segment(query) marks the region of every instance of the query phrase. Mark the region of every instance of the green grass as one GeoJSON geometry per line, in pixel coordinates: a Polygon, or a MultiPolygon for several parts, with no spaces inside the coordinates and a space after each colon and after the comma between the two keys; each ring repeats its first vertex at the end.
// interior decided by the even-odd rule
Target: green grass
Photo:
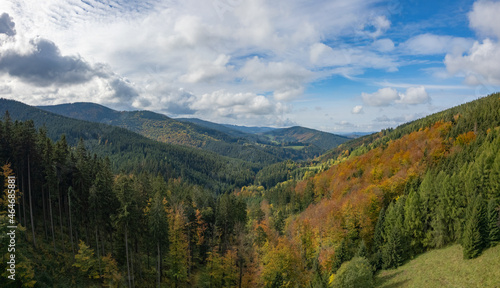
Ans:
{"type": "Polygon", "coordinates": [[[477,259],[467,260],[463,260],[462,247],[459,245],[454,245],[449,247],[437,250],[430,251],[419,256],[396,269],[380,271],[375,278],[375,287],[387,288],[404,287],[424,287],[428,288],[437,287],[441,288],[448,287],[500,287],[500,245],[486,250],[477,259]]]}

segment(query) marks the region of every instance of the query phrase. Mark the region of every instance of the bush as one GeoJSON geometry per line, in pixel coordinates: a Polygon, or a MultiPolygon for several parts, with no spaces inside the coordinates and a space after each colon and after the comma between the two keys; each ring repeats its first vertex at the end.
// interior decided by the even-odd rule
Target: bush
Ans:
{"type": "Polygon", "coordinates": [[[333,288],[354,288],[359,287],[361,288],[374,287],[373,280],[373,272],[371,266],[369,262],[366,258],[359,257],[354,257],[351,261],[343,263],[335,276],[333,283],[333,288]]]}

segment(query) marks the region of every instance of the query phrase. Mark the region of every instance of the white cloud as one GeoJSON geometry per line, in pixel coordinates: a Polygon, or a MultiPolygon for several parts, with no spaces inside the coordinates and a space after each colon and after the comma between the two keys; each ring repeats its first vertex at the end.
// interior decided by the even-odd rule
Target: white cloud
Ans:
{"type": "Polygon", "coordinates": [[[427,33],[427,34],[418,35],[408,40],[399,46],[404,49],[409,52],[408,53],[416,55],[422,55],[445,54],[445,53],[460,54],[469,49],[473,44],[473,40],[465,38],[457,37],[436,35],[427,33]]]}
{"type": "Polygon", "coordinates": [[[388,106],[393,103],[397,100],[401,99],[400,98],[398,91],[392,88],[386,87],[388,88],[383,88],[378,90],[378,91],[371,94],[365,93],[363,92],[361,96],[362,96],[363,101],[366,105],[373,106],[388,106]]]}
{"type": "Polygon", "coordinates": [[[262,58],[254,57],[246,62],[244,66],[241,69],[239,75],[245,80],[265,91],[274,91],[274,96],[276,100],[290,100],[295,98],[303,93],[304,87],[303,85],[309,81],[313,76],[312,72],[292,62],[270,62],[266,63],[262,58]]]}
{"type": "Polygon", "coordinates": [[[378,51],[381,52],[390,52],[394,50],[395,46],[393,41],[389,39],[385,38],[387,39],[381,39],[377,40],[372,43],[372,47],[378,51]]]}
{"type": "Polygon", "coordinates": [[[405,93],[399,93],[396,89],[388,87],[382,88],[375,92],[370,94],[366,93],[362,93],[361,97],[366,105],[380,107],[384,107],[389,106],[393,104],[402,104],[415,105],[427,103],[430,101],[430,97],[423,86],[419,86],[417,87],[409,87],[405,93]]]}
{"type": "Polygon", "coordinates": [[[489,84],[500,85],[500,64],[500,44],[494,42],[489,39],[485,39],[482,43],[476,42],[466,55],[461,56],[446,55],[444,62],[449,73],[465,77],[467,84],[472,85],[489,84]]]}
{"type": "Polygon", "coordinates": [[[380,36],[384,33],[390,28],[391,24],[391,22],[383,15],[375,17],[372,21],[371,25],[374,27],[375,31],[374,31],[368,34],[373,38],[376,38],[380,36]]]}
{"type": "Polygon", "coordinates": [[[427,103],[431,100],[424,86],[420,86],[418,87],[409,87],[404,94],[400,94],[400,100],[396,101],[397,103],[413,105],[427,103]]]}
{"type": "MultiPolygon", "coordinates": [[[[484,39],[482,42],[476,41],[465,55],[446,55],[444,62],[449,73],[453,75],[464,77],[466,84],[475,86],[480,85],[487,87],[490,85],[500,85],[500,55],[500,44],[498,41],[500,38],[500,25],[498,25],[498,15],[500,15],[500,2],[484,1],[478,1],[473,4],[473,9],[468,15],[471,28],[483,37],[493,37],[484,39]],[[495,42],[494,38],[498,39],[495,42]]],[[[492,89],[487,89],[489,93],[495,92],[492,89]]]]}
{"type": "Polygon", "coordinates": [[[363,108],[363,106],[359,105],[358,105],[354,107],[353,108],[351,111],[352,114],[362,114],[364,113],[363,108]]]}
{"type": "Polygon", "coordinates": [[[498,18],[500,14],[500,2],[496,1],[476,1],[473,6],[473,10],[468,14],[470,23],[470,27],[476,31],[480,34],[484,36],[495,37],[500,40],[500,27],[498,18]]]}

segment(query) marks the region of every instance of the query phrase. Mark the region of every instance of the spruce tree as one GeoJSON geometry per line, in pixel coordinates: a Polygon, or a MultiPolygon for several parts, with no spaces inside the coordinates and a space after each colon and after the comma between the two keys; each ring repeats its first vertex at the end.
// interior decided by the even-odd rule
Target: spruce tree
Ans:
{"type": "Polygon", "coordinates": [[[488,204],[488,215],[489,241],[489,245],[492,247],[496,245],[500,242],[500,229],[498,221],[499,215],[498,209],[500,209],[498,202],[494,199],[490,199],[489,203],[488,204]]]}
{"type": "Polygon", "coordinates": [[[470,203],[471,207],[469,207],[468,212],[466,224],[464,234],[462,242],[463,250],[463,255],[464,259],[470,259],[475,258],[480,255],[484,246],[484,231],[486,230],[484,226],[485,225],[484,220],[485,215],[484,210],[484,202],[481,195],[477,195],[474,199],[474,201],[470,203]]]}
{"type": "Polygon", "coordinates": [[[405,217],[404,221],[406,233],[409,237],[410,241],[410,246],[412,254],[419,254],[422,250],[422,242],[424,237],[423,228],[423,217],[421,209],[421,202],[419,192],[415,191],[411,191],[406,201],[405,206],[405,217]]]}

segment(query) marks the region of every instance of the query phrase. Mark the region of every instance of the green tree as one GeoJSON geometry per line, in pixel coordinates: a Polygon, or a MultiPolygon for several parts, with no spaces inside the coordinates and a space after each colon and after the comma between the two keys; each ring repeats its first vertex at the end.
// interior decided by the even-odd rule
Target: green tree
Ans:
{"type": "Polygon", "coordinates": [[[173,286],[177,288],[181,285],[186,282],[188,275],[188,258],[190,254],[188,248],[189,246],[187,237],[185,233],[186,223],[185,217],[181,208],[172,209],[169,214],[169,225],[170,229],[169,234],[169,251],[167,259],[168,267],[169,267],[168,274],[169,278],[173,281],[173,286]]]}
{"type": "Polygon", "coordinates": [[[489,243],[492,247],[496,245],[500,242],[499,211],[500,207],[495,199],[491,199],[488,203],[488,217],[489,239],[489,243]]]}
{"type": "Polygon", "coordinates": [[[335,288],[367,288],[374,287],[373,274],[371,266],[367,259],[362,257],[355,257],[350,261],[343,264],[342,265],[335,276],[332,285],[335,288]]]}
{"type": "Polygon", "coordinates": [[[424,238],[424,234],[423,227],[424,229],[423,217],[421,207],[421,203],[419,193],[418,191],[411,191],[406,200],[405,207],[404,225],[406,232],[410,240],[410,245],[411,251],[413,255],[417,254],[421,252],[423,247],[422,243],[424,238]]]}
{"type": "Polygon", "coordinates": [[[484,221],[485,215],[485,206],[484,201],[481,195],[477,195],[470,204],[467,215],[467,219],[464,234],[462,241],[464,259],[470,259],[475,258],[480,255],[484,247],[484,243],[485,241],[484,237],[485,225],[484,221]]]}

